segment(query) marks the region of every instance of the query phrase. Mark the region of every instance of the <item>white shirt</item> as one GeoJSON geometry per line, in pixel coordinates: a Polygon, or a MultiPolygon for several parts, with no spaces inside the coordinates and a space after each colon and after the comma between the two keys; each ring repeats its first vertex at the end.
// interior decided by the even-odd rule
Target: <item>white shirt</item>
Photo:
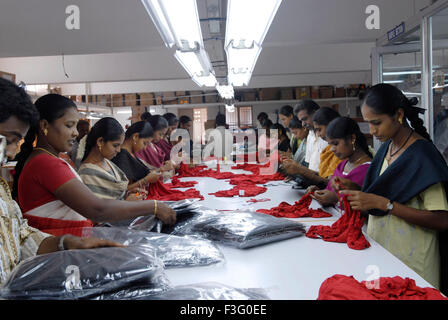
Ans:
{"type": "Polygon", "coordinates": [[[233,143],[233,134],[223,126],[220,126],[206,133],[206,137],[208,142],[204,150],[205,157],[209,156],[213,152],[215,157],[222,158],[226,157],[227,161],[232,159],[233,143]]]}
{"type": "Polygon", "coordinates": [[[319,137],[316,136],[314,131],[310,130],[307,137],[306,150],[305,161],[309,164],[308,169],[319,172],[320,156],[321,152],[328,146],[327,142],[319,137]]]}

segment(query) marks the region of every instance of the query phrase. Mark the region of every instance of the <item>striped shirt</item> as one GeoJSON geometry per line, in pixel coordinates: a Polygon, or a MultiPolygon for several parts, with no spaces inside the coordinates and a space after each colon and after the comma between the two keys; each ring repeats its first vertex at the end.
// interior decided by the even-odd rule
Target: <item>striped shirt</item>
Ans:
{"type": "Polygon", "coordinates": [[[16,202],[12,199],[8,184],[2,179],[0,179],[0,284],[3,283],[14,268],[20,261],[35,256],[42,241],[50,235],[28,226],[27,220],[23,218],[22,213],[16,202]]]}

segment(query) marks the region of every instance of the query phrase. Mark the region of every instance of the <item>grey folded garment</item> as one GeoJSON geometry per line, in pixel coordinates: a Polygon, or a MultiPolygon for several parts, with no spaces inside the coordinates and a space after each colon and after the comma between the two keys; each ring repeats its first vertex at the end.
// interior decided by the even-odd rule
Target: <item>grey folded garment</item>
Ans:
{"type": "Polygon", "coordinates": [[[117,299],[121,300],[125,299],[146,300],[269,300],[269,298],[266,294],[265,290],[258,288],[245,288],[247,289],[236,288],[218,283],[214,282],[205,282],[207,283],[191,284],[192,285],[177,286],[159,293],[155,293],[151,291],[146,292],[144,288],[128,289],[111,294],[105,294],[95,298],[99,300],[113,300],[117,299]]]}
{"type": "Polygon", "coordinates": [[[54,253],[39,255],[23,261],[16,267],[0,290],[0,297],[7,299],[54,299],[58,300],[73,299],[88,299],[106,293],[142,286],[146,287],[147,292],[161,292],[170,287],[163,270],[163,262],[155,256],[155,252],[153,248],[142,246],[132,247],[112,247],[78,250],[59,251],[54,253]]]}
{"type": "Polygon", "coordinates": [[[93,237],[111,240],[130,246],[141,245],[148,246],[155,250],[155,255],[162,260],[166,268],[200,266],[224,262],[224,257],[218,247],[209,240],[195,238],[187,236],[179,236],[119,228],[93,227],[95,228],[84,228],[82,232],[82,237],[93,237]]]}
{"type": "Polygon", "coordinates": [[[180,235],[193,235],[206,238],[223,244],[241,249],[253,247],[287,239],[301,236],[305,234],[305,229],[304,225],[287,219],[274,217],[269,215],[253,212],[243,212],[237,211],[219,212],[215,210],[203,209],[197,210],[200,214],[186,222],[185,224],[177,228],[173,234],[180,235]]]}

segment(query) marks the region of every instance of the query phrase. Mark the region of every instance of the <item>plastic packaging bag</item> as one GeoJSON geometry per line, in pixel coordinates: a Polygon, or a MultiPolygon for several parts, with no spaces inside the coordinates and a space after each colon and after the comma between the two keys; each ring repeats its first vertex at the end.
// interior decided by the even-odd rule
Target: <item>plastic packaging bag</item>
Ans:
{"type": "Polygon", "coordinates": [[[117,228],[105,228],[95,227],[93,228],[84,228],[82,232],[82,237],[94,237],[112,240],[129,246],[140,245],[151,246],[155,251],[155,255],[162,260],[166,268],[175,267],[186,267],[207,265],[224,262],[224,256],[215,244],[210,241],[203,239],[199,239],[187,236],[182,237],[171,235],[161,234],[150,232],[117,228]]]}
{"type": "Polygon", "coordinates": [[[142,246],[134,246],[132,247],[112,247],[78,250],[69,250],[40,255],[22,261],[13,271],[0,291],[0,297],[7,299],[87,299],[101,294],[143,286],[150,292],[158,293],[165,290],[170,286],[163,271],[163,262],[155,256],[154,248],[142,246]]]}
{"type": "Polygon", "coordinates": [[[184,225],[178,227],[173,234],[180,235],[194,235],[206,238],[220,243],[226,245],[236,247],[241,249],[253,247],[273,242],[301,236],[305,234],[305,227],[300,223],[289,220],[253,212],[239,212],[235,211],[223,212],[219,212],[215,210],[202,209],[198,210],[200,214],[186,222],[184,225]]]}
{"type": "Polygon", "coordinates": [[[229,286],[214,282],[204,282],[206,283],[201,283],[174,287],[160,293],[155,293],[150,290],[145,292],[145,288],[132,288],[111,294],[106,294],[96,297],[97,300],[123,300],[127,299],[140,300],[270,300],[263,289],[256,288],[242,289],[229,286]]]}

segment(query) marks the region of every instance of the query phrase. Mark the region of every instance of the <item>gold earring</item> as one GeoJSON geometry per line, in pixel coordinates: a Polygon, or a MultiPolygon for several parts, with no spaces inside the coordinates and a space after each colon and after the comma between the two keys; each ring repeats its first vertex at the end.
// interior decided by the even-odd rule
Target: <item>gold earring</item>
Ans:
{"type": "Polygon", "coordinates": [[[399,121],[399,122],[402,126],[403,122],[403,118],[400,118],[399,121]]]}
{"type": "Polygon", "coordinates": [[[101,154],[102,148],[102,146],[100,145],[98,147],[101,154]]]}
{"type": "Polygon", "coordinates": [[[48,131],[45,127],[44,131],[43,131],[45,136],[47,136],[48,132],[48,131]]]}

